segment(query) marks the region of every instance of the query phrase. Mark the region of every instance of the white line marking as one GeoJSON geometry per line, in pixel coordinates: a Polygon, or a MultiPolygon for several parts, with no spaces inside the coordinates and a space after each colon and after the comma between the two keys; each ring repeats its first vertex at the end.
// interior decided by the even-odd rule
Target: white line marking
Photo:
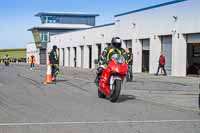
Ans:
{"type": "Polygon", "coordinates": [[[178,122],[200,122],[200,120],[196,119],[197,120],[153,120],[137,121],[93,121],[83,122],[85,121],[81,122],[54,122],[38,123],[0,123],[0,126],[19,126],[34,125],[70,125],[77,124],[75,125],[80,124],[121,124],[136,123],[163,123],[178,122]]]}

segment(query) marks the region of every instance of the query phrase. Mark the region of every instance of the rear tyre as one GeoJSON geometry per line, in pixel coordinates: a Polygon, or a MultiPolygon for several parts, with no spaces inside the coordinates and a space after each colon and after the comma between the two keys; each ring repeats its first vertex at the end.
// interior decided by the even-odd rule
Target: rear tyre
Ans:
{"type": "Polygon", "coordinates": [[[101,98],[105,98],[106,97],[98,88],[98,97],[101,98]]]}
{"type": "Polygon", "coordinates": [[[120,94],[121,88],[121,80],[117,80],[119,79],[115,80],[115,82],[113,86],[114,91],[112,95],[111,96],[110,101],[112,102],[116,102],[118,99],[120,94]]]}

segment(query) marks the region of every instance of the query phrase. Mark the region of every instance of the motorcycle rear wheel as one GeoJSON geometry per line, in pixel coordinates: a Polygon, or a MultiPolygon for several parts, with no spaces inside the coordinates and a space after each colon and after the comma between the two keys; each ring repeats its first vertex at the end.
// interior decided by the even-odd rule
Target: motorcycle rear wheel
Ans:
{"type": "Polygon", "coordinates": [[[110,99],[111,102],[116,102],[118,99],[120,94],[121,88],[121,80],[117,80],[119,79],[115,80],[115,82],[113,86],[114,91],[111,96],[110,99]]]}

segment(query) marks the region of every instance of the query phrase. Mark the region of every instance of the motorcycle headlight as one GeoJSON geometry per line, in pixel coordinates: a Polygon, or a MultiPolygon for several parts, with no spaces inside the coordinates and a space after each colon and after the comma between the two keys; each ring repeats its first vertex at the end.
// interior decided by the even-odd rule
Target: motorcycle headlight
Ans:
{"type": "Polygon", "coordinates": [[[119,58],[117,61],[118,64],[123,64],[124,63],[124,59],[123,58],[119,58]]]}
{"type": "Polygon", "coordinates": [[[115,61],[119,64],[123,64],[125,61],[124,57],[123,56],[118,54],[115,54],[111,57],[115,60],[117,60],[115,61]]]}

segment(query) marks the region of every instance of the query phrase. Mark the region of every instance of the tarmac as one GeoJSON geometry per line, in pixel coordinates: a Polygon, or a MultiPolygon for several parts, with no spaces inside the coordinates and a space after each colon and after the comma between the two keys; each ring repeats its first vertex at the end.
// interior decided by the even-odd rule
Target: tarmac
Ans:
{"type": "Polygon", "coordinates": [[[111,132],[120,133],[189,133],[200,133],[200,117],[198,105],[199,83],[200,81],[198,77],[186,77],[156,76],[144,73],[134,74],[134,80],[131,82],[124,81],[120,97],[117,103],[112,103],[106,99],[99,99],[97,95],[97,86],[93,83],[95,76],[95,69],[85,69],[61,67],[61,72],[58,77],[58,82],[54,84],[45,85],[42,83],[45,77],[46,71],[46,66],[38,65],[31,71],[29,65],[23,64],[13,64],[9,67],[4,67],[4,65],[0,63],[0,133],[33,133],[37,132],[46,133],[53,133],[57,132],[62,133],[78,132],[83,133],[113,133],[111,132]]]}

